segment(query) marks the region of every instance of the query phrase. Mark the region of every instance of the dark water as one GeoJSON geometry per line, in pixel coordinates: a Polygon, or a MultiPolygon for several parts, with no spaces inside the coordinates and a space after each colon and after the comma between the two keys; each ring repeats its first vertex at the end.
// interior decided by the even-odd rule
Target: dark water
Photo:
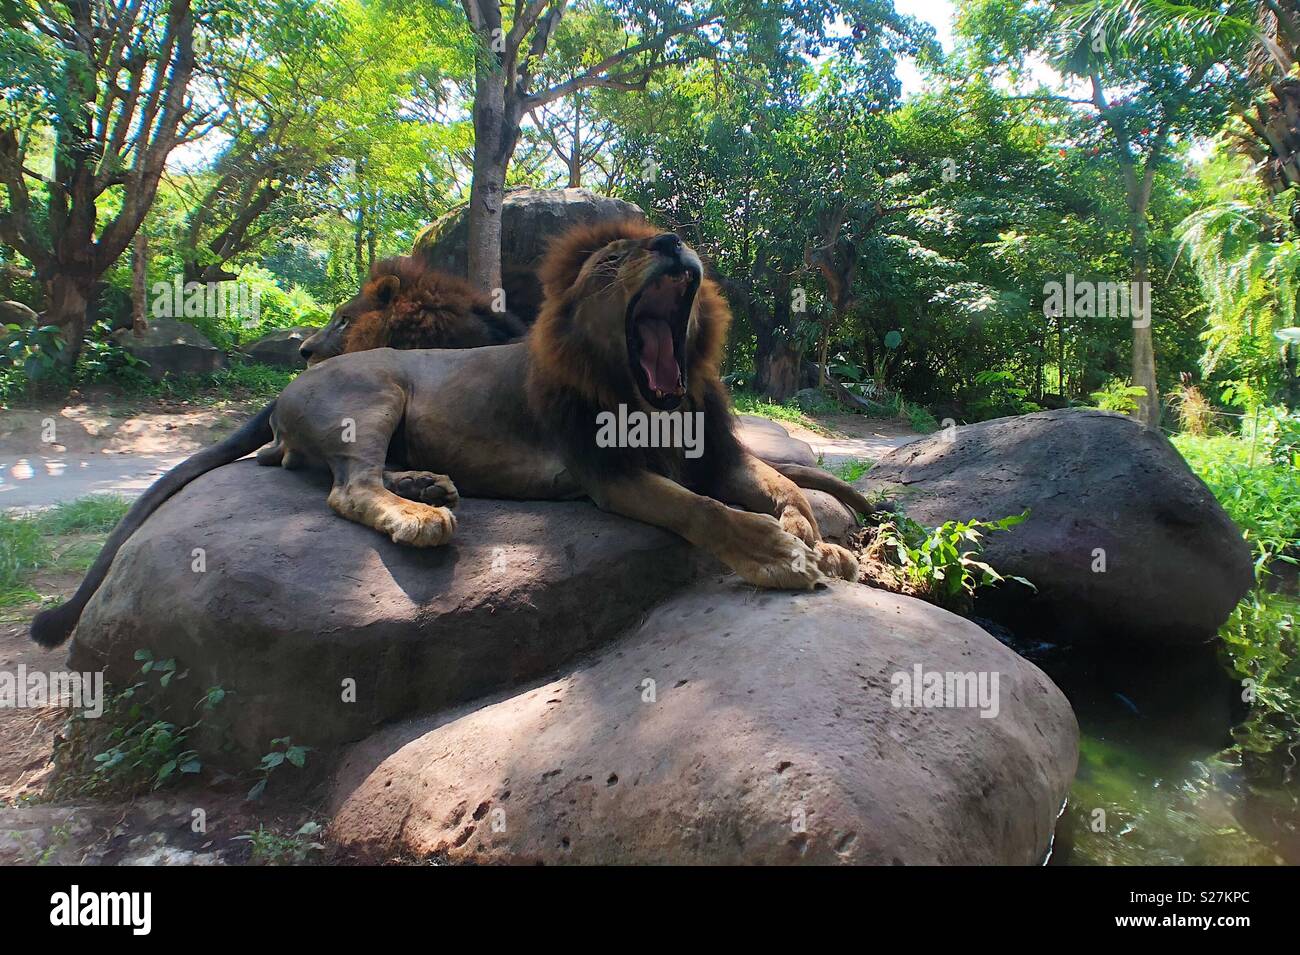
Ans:
{"type": "Polygon", "coordinates": [[[1047,672],[1071,700],[1081,728],[1079,768],[1059,827],[1051,864],[1086,865],[1300,865],[1300,658],[1296,645],[1300,603],[1291,595],[1261,591],[1247,598],[1221,632],[1222,644],[1191,653],[1167,650],[1143,654],[1091,653],[997,635],[1047,672]]]}

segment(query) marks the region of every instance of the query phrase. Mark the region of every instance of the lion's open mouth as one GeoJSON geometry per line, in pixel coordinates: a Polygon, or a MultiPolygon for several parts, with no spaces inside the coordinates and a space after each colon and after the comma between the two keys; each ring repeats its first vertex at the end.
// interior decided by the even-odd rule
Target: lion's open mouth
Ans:
{"type": "Polygon", "coordinates": [[[657,409],[672,409],[679,405],[686,392],[687,379],[686,340],[689,316],[699,281],[698,272],[678,266],[662,272],[646,283],[629,304],[627,316],[627,338],[632,372],[646,401],[657,409]]]}

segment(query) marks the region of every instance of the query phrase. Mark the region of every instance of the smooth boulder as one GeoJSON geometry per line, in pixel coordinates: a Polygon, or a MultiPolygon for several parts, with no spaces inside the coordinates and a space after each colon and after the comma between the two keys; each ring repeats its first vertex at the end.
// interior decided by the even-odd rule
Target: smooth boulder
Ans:
{"type": "Polygon", "coordinates": [[[243,346],[242,351],[250,360],[275,367],[293,369],[306,367],[306,361],[300,353],[301,346],[306,339],[320,330],[314,327],[291,327],[272,331],[252,342],[243,346]]]}
{"type": "MultiPolygon", "coordinates": [[[[502,204],[501,266],[506,308],[526,322],[534,320],[542,300],[542,291],[534,273],[552,240],[577,224],[630,218],[643,219],[645,214],[635,204],[580,188],[548,189],[521,188],[508,191],[502,204]]],[[[413,254],[423,256],[437,267],[462,276],[468,275],[468,206],[460,206],[424,229],[415,240],[413,254]]]]}
{"type": "Polygon", "coordinates": [[[71,657],[77,670],[105,670],[108,681],[122,687],[136,682],[141,648],[157,660],[174,659],[188,677],[173,681],[161,701],[178,724],[193,722],[195,701],[210,687],[223,687],[231,696],[204,724],[215,736],[195,740],[207,756],[232,743],[246,765],[267,751],[271,739],[285,736],[318,749],[364,738],[381,722],[439,710],[540,676],[583,651],[608,641],[697,574],[696,552],[669,532],[601,512],[588,502],[515,502],[464,500],[457,509],[459,526],[452,544],[424,550],[395,544],[375,531],[336,516],[326,504],[327,478],[313,472],[291,472],[241,461],[202,476],[166,502],[126,543],[76,629],[71,657]]]}
{"type": "Polygon", "coordinates": [[[1023,576],[1037,586],[1037,594],[1015,584],[994,589],[979,601],[977,611],[1049,640],[1099,643],[1133,641],[1162,645],[1198,643],[1210,638],[1253,583],[1251,552],[1241,532],[1167,438],[1124,415],[1089,410],[1059,410],[993,420],[941,432],[887,454],[862,479],[867,491],[890,494],[913,519],[928,525],[973,518],[996,519],[1030,510],[1029,519],[1009,532],[991,533],[984,540],[984,557],[998,572],[1023,576]]]}
{"type": "Polygon", "coordinates": [[[112,333],[111,339],[137,358],[147,362],[147,366],[141,369],[150,379],[157,381],[168,375],[197,374],[211,374],[226,366],[225,354],[194,326],[169,318],[151,318],[143,334],[137,336],[132,329],[120,329],[112,333]]]}
{"type": "MultiPolygon", "coordinates": [[[[341,856],[371,863],[400,858],[486,863],[863,864],[1038,864],[1045,857],[1077,760],[1077,724],[1065,697],[1043,673],[966,620],[916,600],[845,582],[808,594],[744,592],[723,582],[705,582],[660,605],[636,630],[563,676],[523,692],[388,729],[349,750],[334,781],[330,841],[341,856]],[[989,706],[916,706],[899,694],[917,678],[917,674],[983,675],[989,706]]],[[[960,702],[956,696],[916,702],[960,702]]]]}

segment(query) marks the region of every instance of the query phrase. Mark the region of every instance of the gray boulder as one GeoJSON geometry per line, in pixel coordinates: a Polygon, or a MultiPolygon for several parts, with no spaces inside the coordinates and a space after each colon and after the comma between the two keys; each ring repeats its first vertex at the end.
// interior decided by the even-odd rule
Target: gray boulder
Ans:
{"type": "MultiPolygon", "coordinates": [[[[645,218],[642,210],[633,203],[600,195],[586,189],[560,189],[542,190],[525,188],[508,191],[502,205],[502,278],[508,310],[528,323],[535,318],[542,299],[541,289],[534,273],[552,239],[577,224],[623,218],[645,218]]],[[[467,206],[461,206],[424,229],[415,240],[413,254],[425,256],[437,267],[461,276],[467,275],[468,263],[467,254],[468,220],[467,206]]]]}
{"type": "Polygon", "coordinates": [[[883,491],[896,498],[909,516],[931,526],[952,519],[997,519],[1029,509],[1030,519],[1010,531],[985,537],[985,557],[999,572],[1024,576],[1038,587],[1037,595],[1015,584],[987,591],[976,610],[1019,629],[1028,628],[1048,639],[1099,642],[1133,640],[1163,644],[1198,643],[1210,638],[1253,583],[1251,551],[1238,528],[1165,437],[1124,415],[1088,410],[1056,410],[988,421],[939,433],[899,449],[882,458],[862,479],[868,492],[883,491]]]}
{"type": "Polygon", "coordinates": [[[136,336],[131,329],[121,329],[112,333],[111,339],[132,354],[149,364],[141,370],[153,380],[160,380],[167,375],[198,374],[211,374],[226,366],[225,354],[194,326],[169,318],[150,318],[143,336],[136,336]]]}
{"type": "Polygon", "coordinates": [[[330,840],[343,855],[367,862],[438,857],[454,862],[525,864],[1036,864],[1043,860],[1077,762],[1077,725],[1066,699],[1042,672],[967,621],[920,601],[837,581],[828,589],[808,594],[744,593],[717,583],[705,583],[661,604],[635,631],[572,671],[535,688],[385,730],[348,751],[333,786],[330,840]],[[899,684],[911,686],[918,666],[923,674],[967,674],[985,681],[990,706],[916,706],[900,695],[899,684]]]}
{"type": "Polygon", "coordinates": [[[201,749],[233,742],[245,769],[281,735],[320,748],[363,738],[382,722],[435,711],[535,678],[581,652],[608,641],[697,574],[694,549],[666,531],[603,513],[590,504],[464,500],[457,509],[459,529],[452,545],[430,550],[399,546],[374,531],[338,517],[326,505],[327,477],[310,472],[290,472],[242,461],[202,476],[165,503],[125,544],[76,630],[71,655],[79,669],[104,670],[108,681],[129,686],[140,666],[133,654],[147,648],[155,659],[174,659],[190,676],[172,683],[162,701],[179,722],[192,722],[195,699],[216,685],[236,694],[208,723],[223,724],[221,740],[198,741],[201,749]]]}
{"type": "Polygon", "coordinates": [[[37,324],[39,320],[39,315],[27,305],[18,301],[6,300],[0,302],[0,326],[14,324],[25,327],[37,324]]]}
{"type": "Polygon", "coordinates": [[[293,327],[273,330],[255,341],[243,346],[242,351],[252,361],[277,367],[293,369],[306,367],[306,362],[300,353],[301,346],[306,339],[320,330],[314,327],[293,327]]]}

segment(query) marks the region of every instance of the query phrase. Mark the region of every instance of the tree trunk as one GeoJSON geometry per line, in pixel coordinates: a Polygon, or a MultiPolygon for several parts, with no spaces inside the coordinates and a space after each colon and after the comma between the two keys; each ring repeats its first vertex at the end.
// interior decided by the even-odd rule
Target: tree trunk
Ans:
{"type": "Polygon", "coordinates": [[[477,73],[474,115],[475,144],[468,221],[467,252],[467,279],[473,286],[488,292],[502,287],[501,268],[502,205],[507,167],[515,145],[506,113],[505,91],[500,76],[487,66],[480,65],[477,73]]]}
{"type": "MultiPolygon", "coordinates": [[[[1147,296],[1147,314],[1141,319],[1133,318],[1132,383],[1147,390],[1145,396],[1138,399],[1137,418],[1150,428],[1158,428],[1160,421],[1160,407],[1155,364],[1150,301],[1147,296]]],[[[1147,226],[1145,220],[1145,208],[1141,207],[1132,214],[1130,225],[1132,245],[1132,276],[1137,290],[1145,289],[1149,280],[1149,256],[1147,226]]]]}
{"type": "Polygon", "coordinates": [[[147,267],[148,245],[147,234],[142,227],[133,238],[132,279],[132,333],[138,337],[143,336],[147,329],[146,308],[147,267]]]}
{"type": "Polygon", "coordinates": [[[65,347],[58,355],[58,363],[68,369],[74,367],[82,349],[85,337],[87,310],[94,282],[90,276],[76,276],[61,272],[46,283],[46,298],[48,305],[45,313],[46,323],[58,326],[64,339],[65,347]]]}

